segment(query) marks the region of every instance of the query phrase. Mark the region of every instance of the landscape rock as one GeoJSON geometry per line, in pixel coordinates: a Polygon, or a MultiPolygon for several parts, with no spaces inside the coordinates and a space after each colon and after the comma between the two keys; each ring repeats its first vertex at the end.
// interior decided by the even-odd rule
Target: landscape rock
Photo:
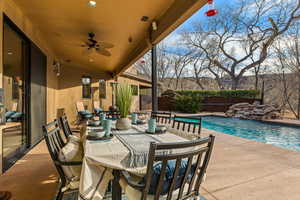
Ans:
{"type": "Polygon", "coordinates": [[[280,113],[280,109],[273,105],[269,105],[267,104],[263,105],[259,104],[256,102],[252,103],[254,104],[244,103],[233,104],[225,114],[228,117],[235,117],[243,119],[254,120],[261,120],[276,119],[280,119],[281,117],[280,113]]]}

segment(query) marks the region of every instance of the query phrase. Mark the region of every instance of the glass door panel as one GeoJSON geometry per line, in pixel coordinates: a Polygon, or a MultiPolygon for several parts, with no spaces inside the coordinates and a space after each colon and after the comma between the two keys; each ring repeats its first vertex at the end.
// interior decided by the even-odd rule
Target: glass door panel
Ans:
{"type": "Polygon", "coordinates": [[[24,95],[26,79],[25,73],[27,49],[27,42],[7,24],[4,22],[4,31],[3,68],[3,79],[4,99],[5,119],[6,123],[1,125],[3,136],[3,162],[4,170],[10,167],[22,154],[27,146],[27,141],[25,123],[26,116],[25,113],[25,100],[24,95]]]}

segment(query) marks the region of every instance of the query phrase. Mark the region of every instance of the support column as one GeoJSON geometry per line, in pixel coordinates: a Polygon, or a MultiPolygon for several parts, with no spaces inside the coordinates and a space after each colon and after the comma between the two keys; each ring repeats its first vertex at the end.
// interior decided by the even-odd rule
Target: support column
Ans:
{"type": "Polygon", "coordinates": [[[157,49],[155,44],[152,48],[151,54],[152,62],[152,80],[152,111],[156,111],[158,110],[158,106],[157,89],[157,49]]]}

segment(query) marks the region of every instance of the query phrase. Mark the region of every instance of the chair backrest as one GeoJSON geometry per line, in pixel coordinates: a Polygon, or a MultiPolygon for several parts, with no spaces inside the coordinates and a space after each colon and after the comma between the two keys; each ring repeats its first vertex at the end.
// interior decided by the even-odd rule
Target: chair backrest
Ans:
{"type": "Polygon", "coordinates": [[[94,101],[93,103],[94,109],[100,109],[100,101],[94,101]]]}
{"type": "Polygon", "coordinates": [[[185,132],[189,132],[193,133],[198,134],[200,135],[201,131],[201,125],[202,121],[200,116],[192,116],[194,117],[188,116],[183,116],[175,115],[173,119],[172,128],[176,128],[177,129],[185,132]]]}
{"type": "Polygon", "coordinates": [[[64,114],[60,117],[59,118],[60,124],[64,134],[66,138],[67,139],[69,135],[72,135],[72,132],[70,127],[69,124],[66,114],[64,114]]]}
{"type": "Polygon", "coordinates": [[[172,116],[171,112],[151,112],[151,118],[155,118],[156,120],[156,122],[160,123],[167,124],[171,123],[172,116]]]}
{"type": "Polygon", "coordinates": [[[79,101],[77,103],[76,101],[76,106],[77,112],[84,111],[85,110],[83,102],[79,101]]]}
{"type": "Polygon", "coordinates": [[[18,102],[14,102],[12,106],[12,111],[17,112],[18,104],[18,102]]]}
{"type": "Polygon", "coordinates": [[[47,124],[43,126],[43,131],[45,140],[51,157],[60,176],[62,182],[65,183],[66,181],[65,174],[61,166],[58,162],[59,160],[58,158],[60,150],[65,146],[65,142],[63,140],[61,136],[59,125],[57,120],[54,120],[54,121],[47,124]]]}
{"type": "Polygon", "coordinates": [[[161,170],[160,174],[156,188],[155,196],[154,200],[158,200],[161,193],[165,178],[167,169],[167,165],[169,161],[176,161],[174,172],[171,176],[171,181],[168,189],[167,200],[171,199],[176,188],[180,191],[176,194],[178,195],[176,199],[185,199],[194,195],[198,197],[201,184],[208,165],[213,147],[215,136],[210,135],[209,137],[195,140],[191,141],[174,143],[156,143],[152,142],[150,146],[147,169],[147,173],[145,179],[145,186],[142,192],[142,200],[145,200],[149,191],[150,186],[153,175],[153,167],[154,163],[161,162],[161,170]],[[183,160],[187,161],[186,167],[184,169],[184,176],[178,179],[181,163],[183,160]]]}

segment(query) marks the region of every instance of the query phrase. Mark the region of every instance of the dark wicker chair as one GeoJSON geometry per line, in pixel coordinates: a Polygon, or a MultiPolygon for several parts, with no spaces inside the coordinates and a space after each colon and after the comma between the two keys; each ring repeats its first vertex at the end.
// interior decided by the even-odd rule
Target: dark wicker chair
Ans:
{"type": "Polygon", "coordinates": [[[72,130],[70,127],[66,114],[64,114],[60,117],[59,118],[60,126],[63,131],[64,134],[66,138],[67,139],[69,135],[73,135],[74,132],[78,132],[77,133],[81,131],[77,130],[72,130]]]}
{"type": "Polygon", "coordinates": [[[202,122],[201,117],[197,116],[192,117],[190,116],[183,116],[175,115],[173,119],[172,128],[175,128],[179,130],[196,134],[200,135],[201,133],[201,124],[202,122]]]}
{"type": "MultiPolygon", "coordinates": [[[[62,190],[68,183],[66,176],[62,168],[62,166],[72,166],[81,165],[82,163],[81,161],[67,162],[63,162],[58,159],[58,157],[60,150],[64,147],[66,143],[63,140],[61,136],[59,125],[57,120],[53,120],[55,121],[49,123],[44,126],[43,125],[43,130],[44,136],[50,155],[59,174],[60,178],[60,182],[57,196],[56,200],[61,200],[64,194],[62,190]]],[[[77,190],[72,190],[74,191],[73,192],[77,192],[77,190]]],[[[72,191],[68,191],[68,192],[72,192],[72,191]]]]}
{"type": "Polygon", "coordinates": [[[155,118],[156,120],[156,122],[160,123],[167,124],[171,123],[172,116],[171,112],[151,112],[151,118],[155,118]]]}
{"type": "Polygon", "coordinates": [[[162,193],[163,187],[166,187],[166,171],[169,170],[167,166],[168,162],[175,161],[176,164],[171,176],[171,180],[168,184],[166,193],[167,197],[166,199],[169,200],[176,195],[178,195],[176,199],[182,200],[191,197],[200,196],[200,186],[203,180],[211,155],[213,147],[215,136],[210,135],[209,137],[186,142],[174,143],[151,143],[150,146],[146,177],[145,175],[143,183],[139,182],[137,183],[132,181],[131,176],[126,172],[121,172],[121,178],[131,187],[141,192],[141,200],[146,200],[149,193],[150,187],[153,176],[153,169],[154,163],[161,163],[160,173],[157,184],[155,186],[154,200],[158,200],[162,193]],[[182,171],[181,165],[184,160],[186,164],[182,171]],[[173,151],[181,149],[178,153],[173,151]],[[175,189],[179,192],[174,193],[175,189]],[[165,151],[169,153],[161,153],[165,151]]]}

